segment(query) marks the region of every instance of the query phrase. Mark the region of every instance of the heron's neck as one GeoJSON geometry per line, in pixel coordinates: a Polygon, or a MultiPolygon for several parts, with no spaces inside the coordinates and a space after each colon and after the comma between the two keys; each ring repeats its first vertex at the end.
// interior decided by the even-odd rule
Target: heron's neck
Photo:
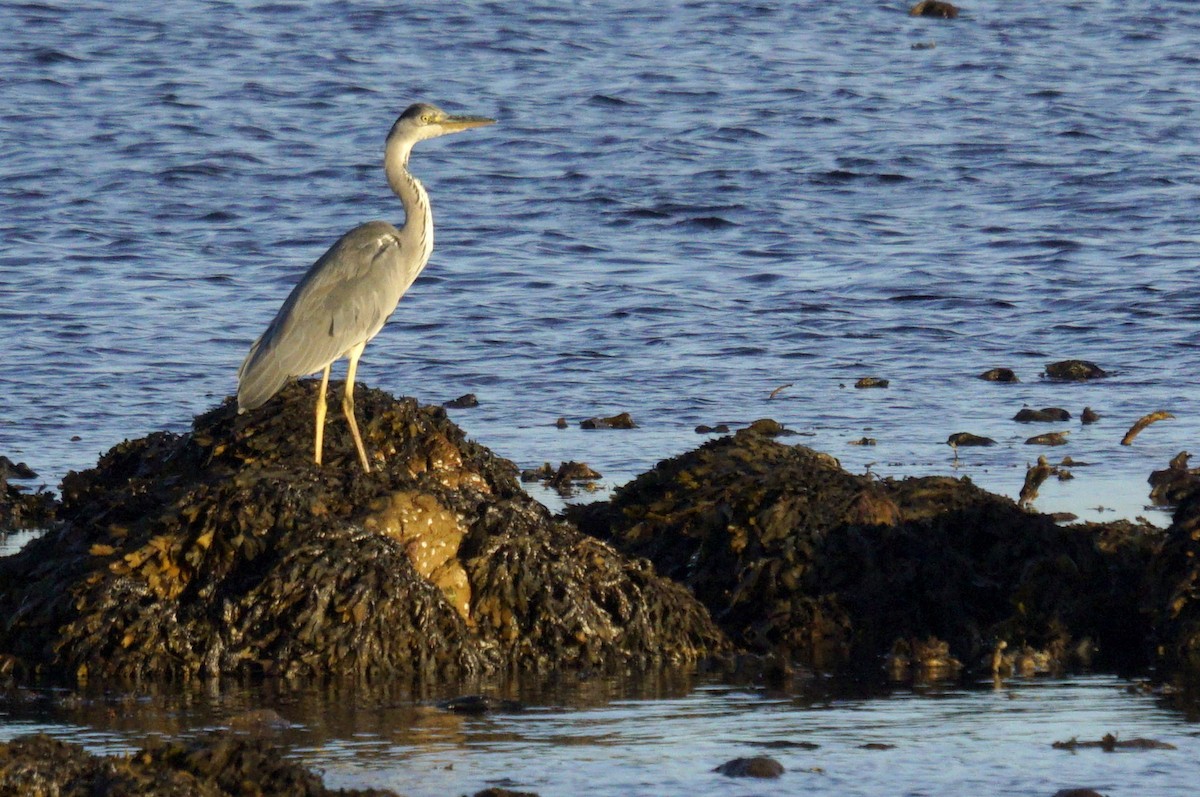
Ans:
{"type": "Polygon", "coordinates": [[[422,268],[433,248],[433,225],[431,207],[428,195],[422,183],[408,171],[407,166],[412,144],[389,142],[385,155],[385,172],[390,187],[401,201],[405,211],[405,221],[400,231],[406,243],[422,254],[420,261],[422,268]]]}

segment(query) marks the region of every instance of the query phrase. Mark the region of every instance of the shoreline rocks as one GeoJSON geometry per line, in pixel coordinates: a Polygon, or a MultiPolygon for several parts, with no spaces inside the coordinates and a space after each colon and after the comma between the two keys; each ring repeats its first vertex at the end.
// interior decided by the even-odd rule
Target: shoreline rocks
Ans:
{"type": "Polygon", "coordinates": [[[778,651],[816,665],[875,670],[900,639],[948,643],[947,656],[986,670],[997,642],[1044,651],[1054,668],[1074,664],[1077,650],[1100,649],[1108,666],[1131,667],[1147,661],[1149,626],[1139,598],[1148,564],[1161,538],[1161,530],[1132,523],[1060,527],[1049,517],[1027,512],[1012,501],[977,488],[969,480],[940,477],[879,480],[847,473],[831,457],[803,447],[783,445],[750,429],[667,460],[618,490],[610,502],[571,508],[569,515],[586,531],[610,542],[631,556],[650,558],[660,572],[689,586],[736,643],[754,652],[778,651]]]}
{"type": "Polygon", "coordinates": [[[92,469],[63,479],[62,525],[0,561],[0,615],[11,618],[0,630],[0,667],[12,674],[64,676],[69,679],[171,680],[253,674],[289,678],[349,677],[368,682],[401,677],[444,677],[503,669],[594,668],[688,663],[730,647],[703,607],[681,586],[555,518],[518,486],[515,466],[468,440],[440,409],[365,388],[355,392],[366,447],[382,457],[370,474],[362,474],[346,426],[329,423],[324,467],[311,462],[312,411],[316,381],[293,383],[261,410],[239,416],[232,401],[198,417],[190,435],[156,434],[116,446],[92,469]]]}

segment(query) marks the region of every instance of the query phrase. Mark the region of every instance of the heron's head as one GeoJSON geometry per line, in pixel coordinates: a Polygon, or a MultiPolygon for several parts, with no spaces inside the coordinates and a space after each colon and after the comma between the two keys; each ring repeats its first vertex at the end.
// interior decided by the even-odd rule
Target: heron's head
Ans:
{"type": "Polygon", "coordinates": [[[408,107],[395,122],[389,134],[389,139],[399,135],[413,142],[492,124],[496,121],[488,117],[476,116],[452,115],[433,105],[425,103],[417,103],[408,107]]]}

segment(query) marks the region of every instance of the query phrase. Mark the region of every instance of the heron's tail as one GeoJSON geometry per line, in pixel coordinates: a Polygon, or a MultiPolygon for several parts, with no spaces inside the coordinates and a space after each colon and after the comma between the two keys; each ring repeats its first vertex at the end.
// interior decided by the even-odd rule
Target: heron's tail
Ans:
{"type": "Polygon", "coordinates": [[[276,359],[269,356],[259,357],[262,341],[260,337],[252,346],[245,360],[239,369],[238,376],[239,381],[237,394],[239,413],[255,409],[264,404],[280,390],[290,377],[284,370],[280,368],[276,359]]]}

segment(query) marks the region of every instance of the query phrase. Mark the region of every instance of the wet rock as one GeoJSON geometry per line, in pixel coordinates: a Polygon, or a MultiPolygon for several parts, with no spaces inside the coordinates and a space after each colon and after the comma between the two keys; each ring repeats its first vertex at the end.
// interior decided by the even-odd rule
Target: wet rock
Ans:
{"type": "Polygon", "coordinates": [[[1081,422],[1086,425],[1092,424],[1098,422],[1101,416],[1089,407],[1085,407],[1081,414],[1081,422]]]}
{"type": "Polygon", "coordinates": [[[1060,408],[1049,407],[1041,409],[1023,408],[1014,416],[1013,420],[1024,423],[1035,422],[1058,422],[1070,420],[1071,416],[1067,410],[1060,408]]]}
{"type": "Polygon", "coordinates": [[[1126,433],[1121,441],[1121,445],[1131,445],[1136,436],[1144,429],[1151,424],[1161,420],[1172,419],[1176,416],[1166,411],[1156,411],[1143,416],[1134,423],[1126,433]]]}
{"type": "Polygon", "coordinates": [[[959,9],[950,3],[943,0],[920,0],[910,8],[909,15],[915,17],[919,16],[949,19],[956,18],[959,13],[959,9]]]}
{"type": "Polygon", "coordinates": [[[956,677],[963,668],[962,662],[953,656],[947,643],[934,637],[923,639],[898,639],[884,660],[884,667],[890,679],[897,681],[910,681],[923,682],[938,681],[956,677]]]}
{"type": "Polygon", "coordinates": [[[1067,741],[1053,742],[1052,748],[1072,751],[1091,748],[1100,749],[1106,752],[1114,752],[1118,750],[1173,750],[1177,749],[1174,745],[1161,741],[1143,738],[1136,738],[1122,741],[1112,734],[1107,734],[1099,740],[1081,742],[1073,738],[1067,741]]]}
{"type": "Polygon", "coordinates": [[[889,385],[889,380],[876,377],[864,377],[856,381],[854,386],[856,389],[877,388],[887,388],[889,385]]]}
{"type": "Polygon", "coordinates": [[[832,458],[802,446],[786,446],[764,435],[746,429],[664,462],[616,491],[611,500],[568,510],[583,528],[636,557],[647,557],[663,573],[687,585],[708,607],[734,641],[755,651],[779,651],[819,665],[865,667],[874,671],[897,639],[943,639],[954,659],[975,662],[991,653],[991,639],[1057,652],[1060,663],[1068,663],[1080,639],[1095,639],[1104,655],[1121,661],[1144,660],[1149,627],[1140,607],[1145,570],[1160,532],[1144,525],[1059,527],[1051,518],[1023,511],[1011,500],[982,491],[967,480],[938,477],[883,480],[847,473],[832,458]]]}
{"type": "Polygon", "coordinates": [[[479,406],[478,400],[475,394],[469,393],[454,399],[444,402],[443,406],[447,408],[474,408],[479,406]]]}
{"type": "Polygon", "coordinates": [[[855,440],[849,441],[848,445],[861,446],[875,446],[877,443],[877,439],[865,436],[855,440]]]}
{"type": "Polygon", "coordinates": [[[1106,797],[1098,791],[1088,788],[1069,788],[1063,789],[1056,792],[1052,797],[1106,797]]]}
{"type": "Polygon", "coordinates": [[[795,435],[795,432],[784,427],[784,425],[770,418],[764,418],[753,421],[747,428],[746,431],[757,434],[769,436],[773,437],[795,435]]]}
{"type": "Polygon", "coordinates": [[[1171,526],[1167,529],[1160,553],[1151,563],[1147,604],[1154,613],[1156,650],[1161,660],[1169,667],[1200,671],[1200,543],[1200,489],[1184,493],[1179,499],[1171,526]]]}
{"type": "Polygon", "coordinates": [[[475,793],[472,797],[539,797],[537,793],[510,790],[505,788],[497,787],[492,787],[475,793]]]}
{"type": "Polygon", "coordinates": [[[1082,381],[1107,377],[1108,373],[1093,363],[1085,360],[1064,360],[1046,365],[1045,374],[1050,379],[1064,381],[1082,381]]]}
{"type": "Polygon", "coordinates": [[[580,422],[580,428],[589,430],[606,429],[630,429],[637,428],[629,412],[623,412],[619,414],[609,417],[594,417],[580,422]]]}
{"type": "Polygon", "coordinates": [[[695,428],[695,432],[699,434],[726,434],[730,432],[730,427],[726,424],[719,424],[712,427],[705,425],[700,425],[695,428]]]}
{"type": "Polygon", "coordinates": [[[1012,369],[1006,368],[992,368],[980,374],[978,378],[988,381],[1011,383],[1016,383],[1020,381],[1012,369]]]}
{"type": "Polygon", "coordinates": [[[37,478],[37,474],[25,462],[15,463],[6,456],[0,455],[0,480],[17,479],[23,480],[37,478]]]}
{"type": "Polygon", "coordinates": [[[733,759],[715,768],[714,771],[728,777],[745,777],[769,779],[780,778],[784,772],[783,766],[775,759],[765,756],[757,756],[733,759]]]}
{"type": "Polygon", "coordinates": [[[1026,439],[1025,444],[1030,445],[1059,446],[1067,444],[1068,431],[1060,431],[1036,435],[1026,439]]]}
{"type": "Polygon", "coordinates": [[[254,794],[266,797],[353,797],[396,797],[391,790],[333,790],[325,788],[319,775],[285,759],[282,750],[267,741],[251,737],[211,734],[191,742],[152,740],[132,756],[94,756],[79,745],[65,743],[42,734],[20,737],[0,745],[0,793],[27,795],[88,795],[92,797],[122,797],[135,794],[144,797],[237,797],[254,794]]]}
{"type": "Polygon", "coordinates": [[[1192,469],[1187,466],[1191,456],[1187,451],[1180,451],[1169,463],[1166,469],[1152,472],[1147,481],[1151,485],[1150,496],[1152,502],[1159,505],[1176,505],[1189,493],[1200,490],[1200,468],[1192,469]]]}
{"type": "Polygon", "coordinates": [[[947,439],[947,444],[953,448],[962,447],[985,446],[991,446],[996,444],[995,440],[990,438],[967,432],[952,433],[947,439]]]}
{"type": "Polygon", "coordinates": [[[57,517],[59,502],[52,494],[41,490],[30,492],[23,486],[8,483],[6,479],[0,477],[0,533],[5,531],[30,528],[44,528],[53,524],[57,517]]]}
{"type": "Polygon", "coordinates": [[[1018,505],[1025,507],[1030,506],[1037,495],[1041,484],[1058,469],[1050,465],[1044,455],[1039,457],[1037,463],[1028,469],[1018,499],[1018,505]]]}
{"type": "Polygon", "coordinates": [[[564,429],[568,428],[569,424],[564,417],[559,417],[554,424],[556,428],[564,429]]]}
{"type": "Polygon", "coordinates": [[[97,679],[185,679],[238,673],[302,678],[338,676],[371,683],[403,676],[427,678],[508,668],[603,667],[662,661],[688,661],[728,645],[705,611],[683,588],[551,516],[518,486],[513,465],[467,439],[442,410],[362,387],[355,393],[360,429],[378,460],[369,475],[362,473],[346,426],[328,425],[324,467],[310,459],[315,380],[290,385],[260,411],[239,415],[231,401],[196,419],[189,435],[158,433],[116,446],[91,470],[64,478],[63,524],[0,563],[0,652],[22,664],[13,670],[97,679]]]}

